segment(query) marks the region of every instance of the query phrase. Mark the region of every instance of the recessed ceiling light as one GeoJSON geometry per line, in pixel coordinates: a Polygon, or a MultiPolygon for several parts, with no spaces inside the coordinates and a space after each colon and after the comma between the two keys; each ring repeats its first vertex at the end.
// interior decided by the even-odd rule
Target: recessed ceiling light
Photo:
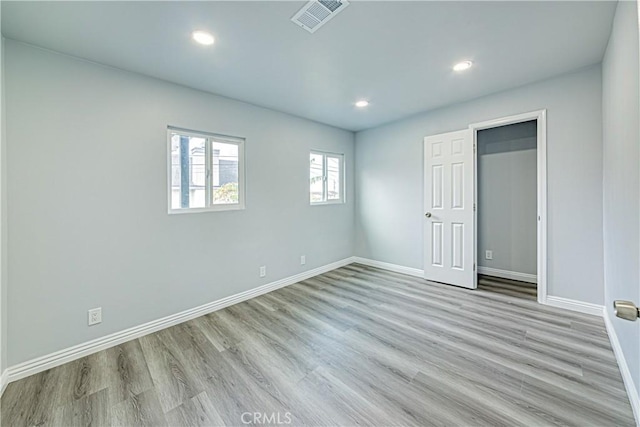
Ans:
{"type": "Polygon", "coordinates": [[[193,40],[200,44],[205,45],[210,45],[214,44],[215,40],[213,36],[209,33],[205,31],[201,31],[200,30],[192,32],[192,36],[193,40]]]}
{"type": "Polygon", "coordinates": [[[468,69],[472,67],[473,63],[470,61],[463,61],[454,65],[453,70],[456,71],[463,71],[468,69]]]}
{"type": "Polygon", "coordinates": [[[367,107],[369,104],[370,103],[366,100],[360,100],[355,103],[355,106],[361,108],[367,107]]]}

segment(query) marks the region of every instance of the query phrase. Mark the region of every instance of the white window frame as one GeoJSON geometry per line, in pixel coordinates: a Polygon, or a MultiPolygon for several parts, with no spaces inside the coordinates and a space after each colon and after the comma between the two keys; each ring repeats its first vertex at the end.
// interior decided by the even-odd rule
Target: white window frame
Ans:
{"type": "Polygon", "coordinates": [[[167,126],[167,176],[168,214],[179,214],[241,210],[245,209],[245,150],[244,148],[245,142],[244,138],[205,132],[189,130],[177,127],[167,126]],[[198,208],[172,208],[172,169],[171,146],[171,136],[174,132],[184,136],[201,138],[205,138],[205,171],[206,175],[205,196],[207,206],[198,208]],[[211,147],[212,142],[217,142],[236,145],[238,146],[238,203],[220,204],[212,204],[213,176],[211,172],[212,168],[211,147]]]}
{"type": "MultiPolygon", "coordinates": [[[[346,203],[346,196],[345,191],[346,187],[345,182],[345,155],[342,153],[329,152],[317,150],[311,150],[310,154],[323,156],[323,200],[318,202],[311,201],[311,192],[310,183],[309,181],[308,194],[308,198],[310,205],[314,206],[321,205],[342,204],[346,203]],[[340,199],[327,200],[328,191],[327,166],[328,164],[327,157],[339,158],[340,162],[339,180],[340,192],[340,199]]],[[[310,168],[307,173],[310,174],[310,168]]]]}

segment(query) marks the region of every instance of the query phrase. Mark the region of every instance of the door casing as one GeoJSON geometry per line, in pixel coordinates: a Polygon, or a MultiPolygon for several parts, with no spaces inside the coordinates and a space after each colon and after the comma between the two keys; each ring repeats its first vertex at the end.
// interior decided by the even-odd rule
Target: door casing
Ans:
{"type": "MultiPolygon", "coordinates": [[[[537,231],[537,298],[539,303],[545,304],[547,299],[547,153],[546,109],[470,124],[469,128],[471,131],[474,150],[474,202],[477,207],[477,189],[478,185],[477,168],[478,155],[477,144],[477,133],[481,130],[535,120],[537,121],[537,231]]],[[[474,213],[474,261],[476,266],[478,265],[477,208],[474,213]]],[[[477,273],[475,279],[477,283],[477,273]]]]}

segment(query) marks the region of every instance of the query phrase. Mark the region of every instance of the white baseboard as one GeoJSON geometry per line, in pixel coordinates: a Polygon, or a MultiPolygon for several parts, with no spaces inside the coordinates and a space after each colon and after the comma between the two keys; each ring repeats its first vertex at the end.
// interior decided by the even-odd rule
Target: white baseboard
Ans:
{"type": "Polygon", "coordinates": [[[537,276],[534,274],[523,273],[504,270],[481,266],[478,266],[478,273],[481,274],[488,275],[496,277],[525,282],[532,283],[537,283],[537,276]]]}
{"type": "Polygon", "coordinates": [[[3,374],[5,381],[12,382],[88,355],[152,333],[221,309],[250,299],[269,292],[347,265],[354,261],[351,257],[292,276],[246,291],[156,320],[99,338],[9,367],[3,374]]]}
{"type": "Polygon", "coordinates": [[[637,426],[640,426],[640,400],[639,391],[640,384],[635,385],[619,341],[614,327],[610,319],[608,310],[605,306],[603,315],[606,328],[614,354],[618,363],[623,380],[635,418],[637,426]]]}
{"type": "Polygon", "coordinates": [[[394,264],[378,261],[366,258],[358,257],[352,257],[353,262],[358,263],[365,265],[379,268],[395,272],[417,277],[424,278],[424,272],[423,270],[394,264]]]}
{"type": "Polygon", "coordinates": [[[8,378],[9,374],[8,373],[8,369],[5,369],[0,376],[0,397],[2,396],[8,384],[8,378]]]}
{"type": "Polygon", "coordinates": [[[559,308],[570,310],[587,314],[599,316],[603,316],[604,307],[600,305],[585,302],[554,296],[550,296],[548,295],[545,301],[542,302],[543,304],[559,308]]]}

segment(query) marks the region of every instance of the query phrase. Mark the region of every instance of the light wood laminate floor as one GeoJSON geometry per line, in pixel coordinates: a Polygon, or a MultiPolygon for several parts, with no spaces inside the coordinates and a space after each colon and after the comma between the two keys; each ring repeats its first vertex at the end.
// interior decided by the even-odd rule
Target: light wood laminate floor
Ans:
{"type": "Polygon", "coordinates": [[[498,293],[505,295],[528,299],[535,301],[537,300],[537,284],[500,278],[484,275],[479,275],[478,280],[478,289],[498,293]]]}
{"type": "Polygon", "coordinates": [[[534,301],[483,290],[467,290],[354,264],[9,384],[1,401],[3,426],[51,425],[60,426],[120,426],[243,425],[243,421],[261,421],[297,425],[389,425],[506,426],[528,425],[634,426],[632,413],[602,319],[539,305],[534,301]]]}

